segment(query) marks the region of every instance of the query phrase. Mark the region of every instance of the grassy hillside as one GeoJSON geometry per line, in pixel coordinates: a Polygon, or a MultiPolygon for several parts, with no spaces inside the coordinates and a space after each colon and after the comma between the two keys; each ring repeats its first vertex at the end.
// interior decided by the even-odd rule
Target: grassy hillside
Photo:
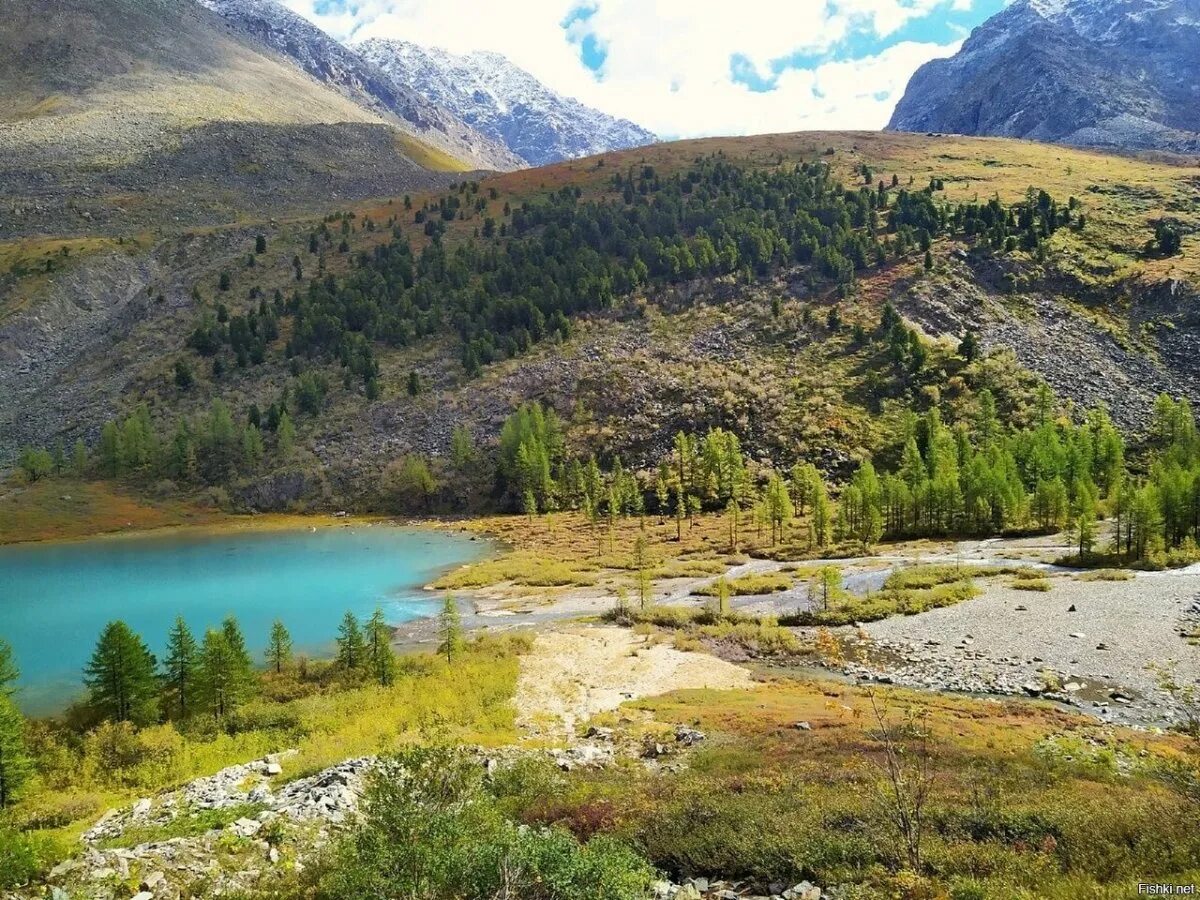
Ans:
{"type": "Polygon", "coordinates": [[[0,185],[5,198],[0,236],[75,235],[231,221],[247,213],[258,216],[299,209],[319,212],[331,195],[362,197],[443,183],[426,171],[458,171],[465,165],[446,151],[427,145],[407,121],[368,109],[308,75],[294,64],[235,32],[218,16],[191,0],[108,1],[58,0],[50,4],[14,0],[0,8],[0,185]],[[238,173],[255,176],[238,184],[238,173]]]}
{"type": "Polygon", "coordinates": [[[381,121],[378,117],[320,85],[298,70],[231,35],[219,20],[198,4],[159,0],[96,3],[85,0],[56,0],[50,5],[15,0],[6,4],[0,49],[0,82],[7,86],[0,117],[13,148],[43,148],[50,143],[75,164],[115,164],[127,162],[169,139],[169,129],[216,121],[297,124],[381,121]]]}

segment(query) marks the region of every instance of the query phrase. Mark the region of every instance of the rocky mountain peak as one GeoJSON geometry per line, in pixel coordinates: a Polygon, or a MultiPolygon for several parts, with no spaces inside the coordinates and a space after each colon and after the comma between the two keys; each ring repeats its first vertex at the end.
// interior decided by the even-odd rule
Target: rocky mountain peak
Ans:
{"type": "Polygon", "coordinates": [[[507,170],[520,167],[523,163],[499,142],[481,134],[450,111],[432,102],[403,82],[398,83],[378,68],[304,18],[274,0],[196,0],[202,5],[217,13],[238,30],[292,61],[315,79],[333,87],[362,106],[394,118],[401,129],[473,167],[507,170]]]}
{"type": "Polygon", "coordinates": [[[452,112],[485,135],[502,142],[530,165],[538,165],[651,143],[658,139],[652,133],[629,121],[609,115],[557,93],[499,53],[482,51],[459,55],[401,40],[371,39],[353,46],[355,50],[394,79],[452,112]]]}
{"type": "Polygon", "coordinates": [[[1194,62],[1200,58],[1200,0],[1018,0],[975,30],[955,56],[930,62],[915,73],[889,124],[891,130],[946,132],[1013,137],[1116,149],[1153,149],[1189,153],[1200,151],[1200,72],[1194,62]]]}

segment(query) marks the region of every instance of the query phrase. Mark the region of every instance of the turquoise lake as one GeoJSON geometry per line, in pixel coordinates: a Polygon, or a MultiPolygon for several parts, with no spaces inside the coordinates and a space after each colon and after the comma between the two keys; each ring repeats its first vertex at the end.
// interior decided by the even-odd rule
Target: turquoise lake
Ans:
{"type": "Polygon", "coordinates": [[[290,630],[297,651],[316,655],[330,651],[340,620],[348,609],[365,618],[381,604],[390,623],[399,624],[435,612],[440,599],[421,589],[445,570],[485,555],[490,545],[463,534],[379,525],[356,525],[302,530],[220,534],[174,533],[101,539],[72,543],[0,547],[0,637],[11,643],[22,673],[18,703],[31,715],[57,711],[82,693],[82,671],[106,622],[122,618],[161,656],[174,617],[181,614],[198,636],[230,614],[238,617],[253,652],[261,651],[274,618],[280,618],[290,630]]]}

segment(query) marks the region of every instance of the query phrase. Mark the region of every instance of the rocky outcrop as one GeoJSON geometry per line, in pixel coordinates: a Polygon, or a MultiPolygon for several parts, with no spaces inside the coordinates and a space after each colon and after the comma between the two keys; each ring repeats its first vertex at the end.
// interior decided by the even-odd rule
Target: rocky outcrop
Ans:
{"type": "Polygon", "coordinates": [[[1022,286],[1008,286],[1005,272],[991,270],[995,262],[963,253],[949,260],[939,277],[898,283],[892,299],[900,313],[930,336],[957,339],[974,330],[986,352],[1011,351],[1021,365],[1045,379],[1056,394],[1086,409],[1104,405],[1120,428],[1131,435],[1143,434],[1149,426],[1155,398],[1162,392],[1199,401],[1200,356],[1197,352],[1196,291],[1180,282],[1161,285],[1134,283],[1121,286],[1101,303],[1114,324],[1106,327],[1104,315],[1089,316],[1079,300],[1086,298],[1087,289],[1070,283],[1058,284],[1035,279],[1022,286]]]}
{"type": "Polygon", "coordinates": [[[1018,0],[975,30],[954,57],[928,62],[915,73],[889,124],[890,130],[1000,136],[1105,148],[1165,150],[1189,154],[1200,152],[1200,72],[1194,63],[1200,56],[1200,0],[1018,0]]]}

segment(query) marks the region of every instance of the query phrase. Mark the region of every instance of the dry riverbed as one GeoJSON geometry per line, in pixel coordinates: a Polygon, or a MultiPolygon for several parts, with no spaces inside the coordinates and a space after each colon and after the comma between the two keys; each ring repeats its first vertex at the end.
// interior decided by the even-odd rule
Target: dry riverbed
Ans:
{"type": "MultiPolygon", "coordinates": [[[[1160,727],[1183,718],[1182,706],[1162,687],[1164,671],[1186,684],[1200,679],[1200,647],[1183,637],[1200,627],[1200,567],[1163,573],[1131,573],[1127,580],[1097,580],[1089,573],[1058,568],[1052,562],[1070,551],[1060,537],[888,546],[872,557],[828,561],[841,569],[847,588],[859,596],[879,590],[888,574],[899,568],[928,564],[1037,568],[1048,590],[1018,590],[1011,575],[975,579],[981,595],[965,602],[909,616],[895,616],[860,627],[837,629],[847,660],[822,660],[826,668],[857,680],[880,681],[938,691],[1044,697],[1079,709],[1108,721],[1160,727]]],[[[544,629],[569,620],[599,616],[612,608],[621,573],[601,571],[592,586],[534,590],[506,583],[460,593],[468,625],[477,630],[544,629]]],[[[782,615],[813,606],[805,573],[814,563],[789,564],[757,559],[726,567],[725,578],[793,572],[793,586],[769,595],[733,597],[733,609],[751,615],[782,615]]],[[[666,578],[653,583],[654,604],[699,607],[712,601],[694,593],[718,577],[666,578]]],[[[401,635],[414,644],[434,641],[430,625],[413,624],[401,635]]],[[[796,629],[801,636],[812,638],[813,629],[796,629]]]]}

